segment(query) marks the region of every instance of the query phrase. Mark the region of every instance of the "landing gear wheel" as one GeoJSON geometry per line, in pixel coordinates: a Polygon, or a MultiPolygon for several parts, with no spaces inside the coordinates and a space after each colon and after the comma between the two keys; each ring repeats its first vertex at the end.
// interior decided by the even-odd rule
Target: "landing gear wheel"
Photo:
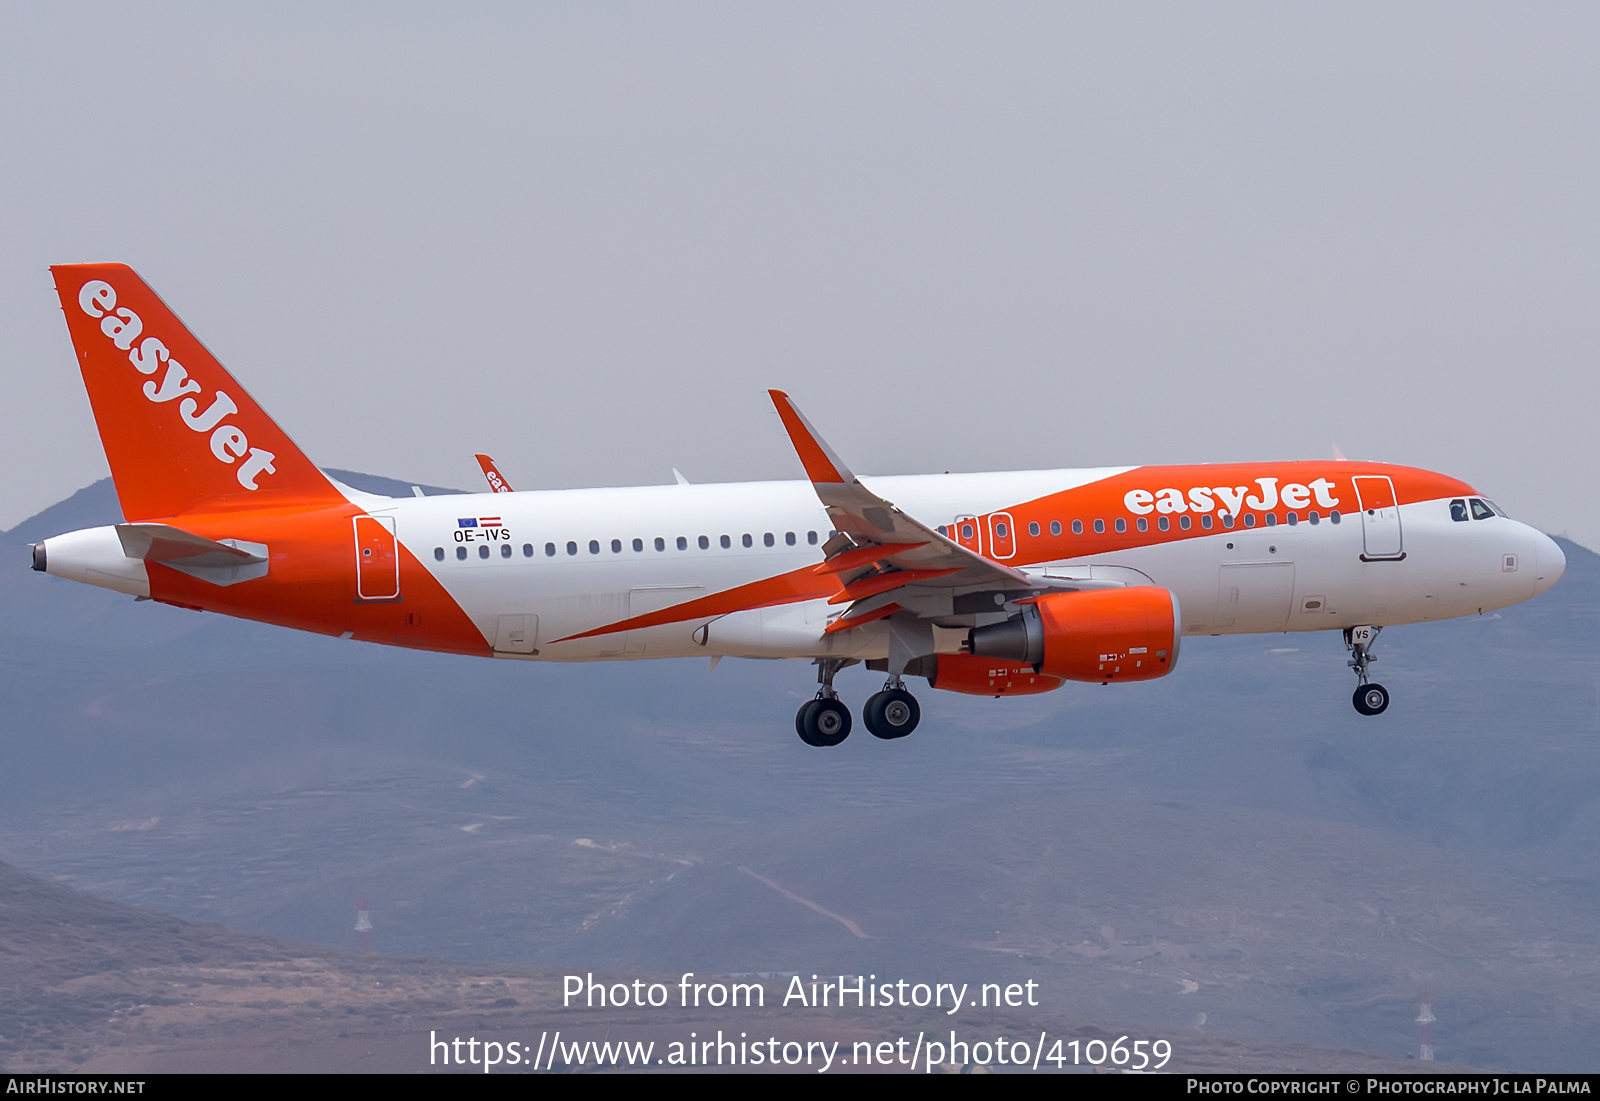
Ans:
{"type": "Polygon", "coordinates": [[[797,729],[802,740],[808,745],[816,747],[831,747],[842,743],[850,733],[852,721],[848,708],[838,700],[825,698],[814,700],[802,707],[797,715],[797,729]]]}
{"type": "Polygon", "coordinates": [[[814,698],[803,703],[796,714],[795,727],[797,734],[803,739],[807,738],[806,729],[807,717],[812,708],[820,701],[814,698]]]}
{"type": "Polygon", "coordinates": [[[920,708],[916,700],[907,690],[892,687],[870,697],[863,709],[863,720],[869,731],[878,738],[887,740],[901,738],[913,732],[920,719],[920,708]]]}
{"type": "Polygon", "coordinates": [[[1383,713],[1388,707],[1390,700],[1389,694],[1383,686],[1376,684],[1365,684],[1358,687],[1353,696],[1354,707],[1362,715],[1373,716],[1383,713]]]}

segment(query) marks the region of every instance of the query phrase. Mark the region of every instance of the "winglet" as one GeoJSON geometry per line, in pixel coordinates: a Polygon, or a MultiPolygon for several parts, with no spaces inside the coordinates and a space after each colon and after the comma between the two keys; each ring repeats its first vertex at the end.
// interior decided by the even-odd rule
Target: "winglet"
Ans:
{"type": "Polygon", "coordinates": [[[856,481],[855,476],[826,443],[783,391],[769,390],[770,395],[810,480],[815,484],[834,484],[849,485],[856,481]]]}
{"type": "Polygon", "coordinates": [[[494,461],[489,455],[479,453],[474,455],[493,493],[506,493],[513,492],[512,488],[499,472],[494,461]]]}

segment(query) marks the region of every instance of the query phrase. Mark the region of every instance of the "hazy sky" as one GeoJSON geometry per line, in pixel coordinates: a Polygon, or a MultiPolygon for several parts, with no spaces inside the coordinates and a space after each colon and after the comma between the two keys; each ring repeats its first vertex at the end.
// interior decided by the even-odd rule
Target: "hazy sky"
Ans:
{"type": "Polygon", "coordinates": [[[675,465],[696,482],[800,475],[764,389],[785,387],[858,471],[894,472],[1321,457],[1336,443],[1347,455],[1437,468],[1471,480],[1520,518],[1600,547],[1600,433],[1594,428],[1600,331],[1600,10],[1592,4],[907,4],[125,5],[0,5],[0,378],[0,528],[107,473],[47,265],[113,259],[136,267],[318,463],[477,489],[473,451],[488,450],[519,489],[668,481],[675,465]]]}

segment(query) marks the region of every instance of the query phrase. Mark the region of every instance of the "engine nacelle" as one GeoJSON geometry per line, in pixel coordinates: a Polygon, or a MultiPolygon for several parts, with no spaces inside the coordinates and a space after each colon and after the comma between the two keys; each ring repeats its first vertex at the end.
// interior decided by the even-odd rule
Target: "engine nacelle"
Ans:
{"type": "Polygon", "coordinates": [[[967,694],[998,697],[1037,694],[1060,688],[1064,681],[1056,677],[1044,675],[1027,664],[965,654],[940,654],[934,659],[933,670],[927,675],[930,687],[967,694]]]}
{"type": "Polygon", "coordinates": [[[971,656],[1017,662],[1053,679],[1109,683],[1114,680],[1145,680],[1165,676],[1176,665],[1179,650],[1181,617],[1175,594],[1154,586],[1046,594],[1030,600],[1023,612],[1005,622],[971,630],[967,640],[971,656]]]}

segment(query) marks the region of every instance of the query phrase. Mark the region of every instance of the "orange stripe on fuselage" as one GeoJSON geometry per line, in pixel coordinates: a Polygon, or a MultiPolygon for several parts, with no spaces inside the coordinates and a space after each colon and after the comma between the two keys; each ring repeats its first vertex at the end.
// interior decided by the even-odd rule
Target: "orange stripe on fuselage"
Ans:
{"type": "Polygon", "coordinates": [[[1400,504],[1478,494],[1470,485],[1452,477],[1420,469],[1372,463],[1334,461],[1139,467],[1095,482],[1003,508],[979,517],[983,530],[989,530],[989,517],[1008,512],[1014,527],[1016,553],[1004,561],[1013,566],[1082,558],[1228,532],[1220,520],[1224,497],[1213,491],[1223,487],[1239,504],[1233,531],[1245,530],[1245,516],[1252,516],[1258,530],[1266,526],[1266,515],[1273,515],[1276,524],[1283,524],[1292,510],[1303,523],[1314,509],[1325,522],[1333,509],[1353,518],[1361,509],[1351,478],[1358,476],[1385,476],[1392,480],[1400,504]],[[1150,494],[1149,511],[1140,514],[1130,507],[1127,495],[1140,489],[1150,494]],[[1184,511],[1161,511],[1163,500],[1170,510],[1176,498],[1161,491],[1175,491],[1183,497],[1184,511]],[[1205,490],[1198,503],[1210,498],[1213,507],[1201,512],[1190,490],[1205,490]],[[1283,489],[1294,486],[1294,508],[1283,503],[1283,489]],[[1061,523],[1061,535],[1050,535],[1050,521],[1061,523]],[[1072,534],[1073,520],[1082,522],[1083,534],[1072,534]],[[1102,519],[1106,531],[1096,534],[1093,521],[1102,519]],[[1211,516],[1213,527],[1203,528],[1201,517],[1211,516]],[[1125,532],[1115,530],[1118,518],[1125,522],[1125,532]],[[1168,519],[1168,531],[1160,530],[1159,519],[1168,519]],[[1272,508],[1250,506],[1250,498],[1264,506],[1271,502],[1272,508]],[[1187,531],[1180,526],[1183,517],[1191,519],[1187,531]],[[1031,535],[1031,524],[1038,524],[1039,536],[1031,535]],[[1321,497],[1312,484],[1323,481],[1321,497]],[[1147,530],[1137,528],[1142,515],[1147,530]]]}
{"type": "MultiPolygon", "coordinates": [[[[1292,462],[1139,467],[1104,479],[980,515],[983,530],[989,530],[989,517],[1004,512],[1012,518],[1016,551],[1005,563],[1014,566],[1093,557],[1137,548],[1245,530],[1242,516],[1251,515],[1261,529],[1269,512],[1282,524],[1291,510],[1303,523],[1314,508],[1325,521],[1332,508],[1349,515],[1360,511],[1351,477],[1380,475],[1391,478],[1400,504],[1478,494],[1468,483],[1431,471],[1372,463],[1344,462],[1292,462]],[[1222,503],[1213,492],[1211,510],[1198,512],[1189,490],[1223,487],[1240,500],[1233,530],[1217,520],[1222,503]],[[1138,531],[1139,514],[1128,508],[1127,494],[1142,489],[1152,494],[1145,531],[1138,531]],[[1155,504],[1163,489],[1182,492],[1185,512],[1161,512],[1155,504]],[[1304,487],[1307,503],[1291,509],[1282,503],[1285,487],[1304,487]],[[1245,498],[1268,503],[1262,479],[1271,479],[1275,509],[1251,509],[1245,498]],[[1052,519],[1062,524],[1060,536],[1048,534],[1052,519]],[[1105,533],[1093,532],[1094,519],[1105,521],[1105,533]],[[1083,534],[1072,534],[1071,521],[1083,522],[1083,534]],[[1326,481],[1320,500],[1312,483],[1326,481]],[[1169,518],[1168,531],[1159,530],[1159,517],[1169,518]],[[1208,530],[1199,521],[1206,514],[1214,519],[1208,530]],[[1041,535],[1031,536],[1029,524],[1038,523],[1041,535]],[[1123,533],[1114,529],[1118,517],[1126,521],[1123,533]],[[1191,526],[1185,531],[1178,520],[1190,516],[1191,526]]],[[[894,548],[866,548],[839,558],[556,640],[565,641],[837,595],[841,588],[834,563],[881,557],[894,548]]]]}
{"type": "Polygon", "coordinates": [[[244,540],[268,545],[269,561],[267,576],[228,586],[219,586],[156,563],[147,563],[152,597],[161,602],[222,613],[318,633],[338,635],[348,632],[363,641],[474,655],[489,655],[490,646],[465,612],[403,544],[399,546],[400,599],[367,602],[358,598],[352,518],[365,512],[349,503],[305,512],[290,507],[181,515],[160,521],[207,538],[244,540]]]}
{"type": "Polygon", "coordinates": [[[556,640],[561,642],[697,619],[708,619],[738,611],[775,606],[831,596],[840,590],[840,580],[832,572],[817,574],[814,567],[803,567],[782,574],[556,640]]]}

